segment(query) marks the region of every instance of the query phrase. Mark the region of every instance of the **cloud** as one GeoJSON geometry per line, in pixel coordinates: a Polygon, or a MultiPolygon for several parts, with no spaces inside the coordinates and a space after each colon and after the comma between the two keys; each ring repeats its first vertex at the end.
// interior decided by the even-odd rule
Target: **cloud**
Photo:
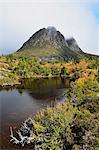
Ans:
{"type": "Polygon", "coordinates": [[[96,22],[96,17],[93,12],[90,8],[94,2],[98,2],[97,1],[89,0],[87,2],[83,0],[79,1],[75,0],[75,3],[73,0],[67,1],[69,0],[53,0],[55,1],[49,0],[43,1],[37,0],[24,0],[18,1],[15,0],[12,2],[9,0],[8,1],[4,0],[0,0],[1,15],[0,16],[0,22],[2,22],[0,25],[0,41],[1,45],[0,46],[1,54],[3,53],[7,53],[16,51],[33,33],[41,28],[49,26],[54,26],[59,30],[61,31],[66,38],[73,36],[77,41],[82,50],[89,53],[99,54],[97,50],[99,47],[98,36],[99,28],[96,22]]]}

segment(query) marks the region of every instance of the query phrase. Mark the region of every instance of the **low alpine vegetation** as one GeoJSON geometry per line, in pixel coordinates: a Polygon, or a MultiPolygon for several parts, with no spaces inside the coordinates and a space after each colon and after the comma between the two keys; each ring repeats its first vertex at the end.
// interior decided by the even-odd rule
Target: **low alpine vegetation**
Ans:
{"type": "Polygon", "coordinates": [[[29,119],[23,123],[23,125],[18,133],[19,137],[16,139],[12,133],[11,137],[14,143],[20,144],[24,145],[29,144],[31,148],[39,150],[57,150],[55,149],[62,150],[67,150],[65,149],[72,150],[88,149],[97,150],[98,148],[98,122],[98,115],[90,113],[87,109],[82,109],[80,110],[69,103],[64,103],[66,104],[58,104],[53,108],[48,107],[37,114],[35,118],[31,119],[29,119]]]}

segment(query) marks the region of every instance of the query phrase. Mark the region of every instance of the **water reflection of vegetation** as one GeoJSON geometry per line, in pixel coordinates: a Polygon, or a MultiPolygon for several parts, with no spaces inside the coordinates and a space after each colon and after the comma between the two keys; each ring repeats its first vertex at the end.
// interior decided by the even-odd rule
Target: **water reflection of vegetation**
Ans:
{"type": "Polygon", "coordinates": [[[28,94],[34,98],[37,99],[42,100],[40,99],[44,100],[44,99],[52,101],[51,100],[51,99],[55,101],[55,99],[59,100],[64,94],[64,90],[70,86],[70,81],[69,79],[53,78],[41,78],[39,79],[28,79],[22,80],[22,83],[18,88],[19,93],[22,93],[23,88],[24,89],[28,90],[28,94]]]}
{"type": "Polygon", "coordinates": [[[42,88],[46,90],[46,89],[51,88],[52,88],[52,89],[56,87],[59,88],[69,87],[70,82],[71,81],[67,79],[55,78],[41,78],[39,79],[33,79],[23,80],[21,85],[18,87],[25,89],[23,88],[27,89],[31,89],[34,90],[38,89],[42,89],[42,88]]]}

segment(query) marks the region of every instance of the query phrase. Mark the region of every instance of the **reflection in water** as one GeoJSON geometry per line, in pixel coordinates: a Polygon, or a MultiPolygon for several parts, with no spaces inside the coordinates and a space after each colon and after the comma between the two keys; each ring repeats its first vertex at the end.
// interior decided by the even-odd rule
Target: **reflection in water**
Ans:
{"type": "Polygon", "coordinates": [[[15,88],[8,89],[2,90],[1,89],[0,94],[1,118],[0,116],[1,127],[0,134],[2,139],[1,142],[1,149],[23,149],[18,146],[15,145],[15,146],[11,143],[9,141],[9,127],[11,126],[15,129],[19,127],[19,126],[27,117],[32,116],[42,109],[43,108],[44,108],[47,106],[54,105],[55,100],[56,101],[60,101],[60,99],[63,104],[64,100],[64,93],[69,86],[70,81],[65,79],[57,78],[46,79],[48,78],[44,79],[33,79],[23,80],[21,85],[15,88]]]}
{"type": "Polygon", "coordinates": [[[28,79],[29,80],[24,80],[26,81],[21,83],[23,84],[19,87],[22,88],[17,90],[22,93],[22,89],[29,89],[29,92],[28,92],[30,95],[31,96],[37,100],[37,99],[39,100],[43,99],[43,100],[47,99],[52,100],[50,99],[55,99],[59,97],[59,100],[61,95],[62,97],[62,92],[64,92],[64,88],[66,88],[67,87],[68,89],[70,81],[65,79],[57,78],[51,78],[49,79],[33,79],[32,81],[28,79]]]}

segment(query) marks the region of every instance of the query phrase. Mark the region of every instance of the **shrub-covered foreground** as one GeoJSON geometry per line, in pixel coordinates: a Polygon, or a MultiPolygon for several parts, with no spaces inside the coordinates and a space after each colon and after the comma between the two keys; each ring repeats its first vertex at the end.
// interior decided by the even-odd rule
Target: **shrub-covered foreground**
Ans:
{"type": "MultiPolygon", "coordinates": [[[[35,118],[29,119],[26,120],[18,132],[16,136],[13,135],[12,128],[11,129],[11,139],[14,143],[19,144],[23,146],[28,145],[34,150],[98,150],[99,148],[99,133],[98,135],[99,127],[99,112],[98,114],[99,106],[99,61],[93,60],[92,61],[86,60],[82,60],[78,63],[70,62],[61,64],[59,63],[54,64],[54,66],[60,69],[60,73],[64,75],[70,74],[68,75],[73,79],[71,83],[71,86],[66,93],[66,102],[63,104],[56,104],[53,108],[49,107],[43,110],[36,115],[35,118]]],[[[53,64],[47,64],[43,65],[44,68],[49,66],[52,68],[53,64]]],[[[55,71],[52,72],[56,72],[55,69],[51,69],[55,71]]]]}
{"type": "Polygon", "coordinates": [[[48,108],[38,113],[34,119],[30,119],[26,120],[18,133],[19,135],[17,138],[13,137],[13,133],[11,133],[11,137],[13,141],[17,144],[22,144],[24,147],[24,144],[30,144],[34,150],[72,150],[81,150],[79,149],[88,150],[98,150],[98,124],[98,114],[94,114],[90,113],[87,109],[78,110],[78,108],[68,103],[63,103],[65,104],[58,104],[53,108],[48,107],[48,108]]]}

